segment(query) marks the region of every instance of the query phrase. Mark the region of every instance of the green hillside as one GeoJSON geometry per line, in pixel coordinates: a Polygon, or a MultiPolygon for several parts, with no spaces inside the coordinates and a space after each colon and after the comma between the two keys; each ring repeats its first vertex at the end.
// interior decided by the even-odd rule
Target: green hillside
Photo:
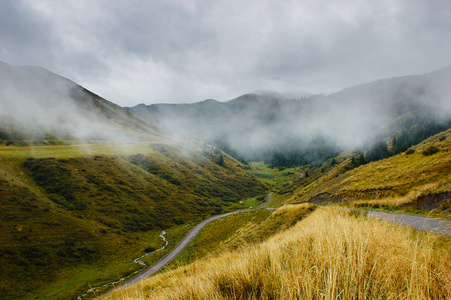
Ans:
{"type": "Polygon", "coordinates": [[[304,202],[319,203],[353,204],[357,206],[407,210],[427,213],[431,212],[444,217],[451,217],[451,129],[431,137],[404,152],[386,159],[372,162],[368,164],[359,165],[359,157],[347,154],[337,158],[337,164],[332,166],[330,161],[320,168],[314,168],[309,173],[311,177],[300,179],[297,183],[298,187],[289,202],[294,203],[304,202]]]}
{"type": "MultiPolygon", "coordinates": [[[[451,131],[448,111],[437,109],[448,104],[450,67],[427,75],[389,79],[355,87],[327,96],[317,96],[306,99],[278,99],[249,95],[224,103],[209,100],[197,104],[165,105],[136,109],[123,108],[102,98],[67,79],[38,67],[13,67],[0,62],[0,78],[4,86],[0,91],[3,106],[0,115],[0,299],[75,299],[91,288],[132,276],[143,267],[132,260],[162,247],[165,243],[159,235],[165,230],[169,246],[142,259],[149,265],[164,256],[199,221],[209,216],[251,207],[258,208],[272,190],[270,207],[276,211],[262,209],[234,215],[210,224],[173,265],[195,263],[173,271],[173,279],[159,274],[148,289],[162,284],[171,290],[171,282],[207,267],[215,275],[195,274],[194,280],[211,281],[205,291],[192,289],[191,299],[205,298],[230,299],[236,297],[255,299],[289,299],[284,284],[291,286],[300,283],[291,280],[301,264],[295,257],[315,256],[302,272],[313,283],[304,290],[297,290],[302,297],[326,295],[320,291],[326,287],[338,297],[336,285],[349,289],[349,299],[358,298],[360,284],[371,279],[365,275],[373,269],[344,264],[339,272],[330,275],[330,256],[347,262],[346,246],[330,253],[321,247],[332,233],[337,245],[350,238],[346,243],[360,245],[373,227],[384,233],[388,228],[362,218],[358,220],[340,210],[314,209],[326,204],[408,211],[450,218],[451,131]],[[348,236],[342,237],[330,227],[317,231],[318,224],[329,224],[330,219],[356,230],[348,236]],[[258,160],[246,166],[237,160],[244,158],[258,160]],[[229,273],[227,261],[234,261],[236,273],[229,273]],[[301,255],[283,255],[297,249],[304,245],[301,255]],[[346,274],[355,274],[358,269],[367,273],[349,279],[346,274]],[[277,254],[266,256],[258,248],[277,254]],[[319,246],[316,253],[309,245],[319,246]],[[169,138],[162,133],[172,134],[175,138],[169,138]]],[[[408,261],[394,277],[386,272],[393,264],[377,270],[380,281],[372,281],[365,292],[371,298],[379,293],[378,286],[389,286],[407,276],[418,275],[408,261]]],[[[380,292],[388,298],[401,294],[408,298],[416,291],[410,285],[422,284],[420,295],[429,290],[438,295],[449,290],[433,287],[441,282],[443,276],[435,275],[433,283],[414,280],[393,290],[382,288],[380,292]]],[[[432,256],[447,260],[450,252],[440,253],[450,243],[428,237],[418,251],[440,250],[432,256]]],[[[430,267],[433,260],[420,258],[421,262],[433,274],[447,274],[449,264],[430,267]]],[[[384,249],[385,236],[381,234],[367,247],[384,249]]],[[[398,238],[411,249],[411,233],[405,231],[398,238]]],[[[191,292],[178,285],[183,300],[191,292]]],[[[353,249],[348,257],[354,257],[361,250],[353,249]]],[[[110,286],[95,291],[102,294],[110,286]]]]}
{"type": "MultiPolygon", "coordinates": [[[[122,145],[125,149],[117,155],[100,153],[102,149],[100,141],[93,150],[98,152],[88,155],[80,150],[76,153],[77,145],[55,146],[55,150],[50,146],[35,146],[33,152],[40,153],[35,157],[24,158],[30,147],[0,146],[0,203],[1,207],[0,232],[1,298],[14,299],[66,299],[77,296],[92,286],[115,280],[140,268],[131,260],[145,253],[146,248],[160,248],[161,241],[158,237],[161,231],[191,224],[207,216],[243,207],[238,203],[241,199],[265,193],[265,186],[246,173],[243,165],[225,154],[223,165],[219,165],[220,154],[209,153],[203,155],[200,148],[182,149],[170,144],[150,144],[134,148],[130,145],[122,145]]],[[[172,240],[170,246],[177,242],[172,240]]]]}
{"type": "Polygon", "coordinates": [[[253,164],[255,174],[260,174],[259,178],[271,184],[274,191],[273,203],[293,203],[281,207],[272,212],[265,210],[252,211],[234,215],[209,224],[179,259],[179,264],[166,272],[162,272],[138,284],[116,290],[111,294],[101,299],[376,299],[380,297],[388,299],[448,299],[451,295],[451,290],[449,285],[451,266],[450,238],[416,230],[367,217],[359,211],[323,206],[334,204],[425,213],[450,218],[451,129],[430,138],[400,154],[384,159],[360,165],[361,159],[350,151],[330,160],[320,167],[304,166],[287,170],[264,168],[259,164],[253,164]]]}

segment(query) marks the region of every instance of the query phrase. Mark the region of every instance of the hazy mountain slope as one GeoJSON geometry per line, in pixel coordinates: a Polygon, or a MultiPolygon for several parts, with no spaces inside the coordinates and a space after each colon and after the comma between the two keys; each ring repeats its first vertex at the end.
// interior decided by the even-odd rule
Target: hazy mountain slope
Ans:
{"type": "Polygon", "coordinates": [[[0,299],[71,299],[81,294],[91,286],[98,285],[115,280],[140,268],[132,259],[145,253],[145,249],[159,248],[162,240],[158,236],[162,230],[167,230],[171,248],[185,229],[184,224],[194,223],[210,215],[244,207],[237,203],[244,197],[252,197],[266,193],[266,187],[248,174],[243,165],[226,154],[200,143],[176,144],[150,128],[131,112],[103,99],[66,79],[38,67],[12,67],[1,63],[0,68],[0,170],[0,299]]]}
{"type": "Polygon", "coordinates": [[[38,139],[50,134],[61,138],[78,139],[102,139],[115,140],[136,139],[145,135],[145,138],[157,138],[161,135],[142,123],[133,113],[100,97],[69,80],[39,67],[16,67],[0,62],[0,79],[2,86],[0,93],[0,130],[3,137],[28,139],[32,138],[38,139]]]}
{"type": "MultiPolygon", "coordinates": [[[[334,147],[338,152],[350,147],[362,144],[370,144],[375,137],[386,138],[414,126],[416,121],[438,123],[450,121],[451,115],[451,67],[445,68],[428,74],[385,79],[349,88],[337,93],[326,96],[314,96],[297,100],[283,98],[273,94],[262,95],[248,94],[224,103],[209,100],[193,104],[168,104],[140,105],[131,109],[144,118],[151,120],[158,126],[160,131],[171,135],[190,137],[217,143],[226,149],[230,148],[240,155],[253,159],[261,159],[279,153],[284,154],[303,150],[318,138],[326,140],[327,147],[334,147]]],[[[328,159],[326,154],[322,159],[328,159]]]]}
{"type": "Polygon", "coordinates": [[[359,164],[360,157],[347,155],[337,159],[337,164],[332,166],[327,162],[322,169],[318,168],[309,170],[309,177],[300,179],[294,184],[297,188],[289,202],[294,203],[304,202],[317,203],[355,203],[359,205],[393,208],[411,209],[426,212],[431,212],[451,218],[451,196],[450,192],[451,186],[451,129],[429,138],[405,152],[386,159],[362,165],[359,164]]]}
{"type": "Polygon", "coordinates": [[[0,294],[2,298],[35,298],[58,299],[72,297],[88,288],[88,284],[100,284],[117,278],[117,273],[123,274],[140,268],[131,260],[144,252],[150,237],[156,237],[164,229],[168,230],[176,225],[240,207],[237,203],[240,199],[265,193],[265,187],[247,174],[242,165],[224,154],[224,166],[218,165],[219,155],[201,154],[201,149],[186,155],[184,150],[165,145],[154,145],[150,153],[128,156],[86,155],[80,152],[80,156],[57,159],[50,158],[26,159],[7,157],[0,158],[1,169],[0,180],[0,208],[2,215],[0,222],[1,239],[0,244],[1,287],[0,294]],[[115,264],[118,269],[112,270],[107,264],[115,264]],[[94,270],[103,268],[107,269],[99,274],[94,270]],[[64,290],[57,292],[60,285],[66,286],[64,290]]]}

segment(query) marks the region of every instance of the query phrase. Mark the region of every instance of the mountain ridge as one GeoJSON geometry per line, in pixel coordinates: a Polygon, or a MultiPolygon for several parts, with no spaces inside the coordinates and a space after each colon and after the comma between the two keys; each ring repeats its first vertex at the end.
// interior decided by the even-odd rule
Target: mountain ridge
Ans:
{"type": "MultiPolygon", "coordinates": [[[[154,122],[161,132],[170,135],[192,138],[217,145],[248,160],[265,160],[271,163],[274,155],[296,152],[302,156],[315,135],[329,141],[330,145],[338,152],[357,145],[370,146],[373,140],[390,138],[408,129],[401,120],[403,116],[410,114],[431,122],[446,123],[451,119],[451,88],[449,84],[451,80],[451,65],[426,74],[403,76],[378,80],[351,87],[329,95],[315,95],[300,99],[283,99],[269,95],[262,96],[254,93],[245,94],[225,102],[200,102],[189,104],[161,104],[141,105],[129,109],[144,119],[154,122]]],[[[316,161],[311,163],[321,163],[328,159],[328,154],[316,161]]]]}
{"type": "Polygon", "coordinates": [[[161,135],[144,123],[130,111],[101,97],[70,80],[40,67],[29,66],[17,67],[2,63],[0,67],[0,78],[4,87],[0,91],[0,115],[3,126],[8,125],[16,126],[19,135],[32,132],[34,135],[43,136],[48,132],[65,138],[88,139],[107,139],[114,140],[116,134],[125,140],[133,136],[138,139],[144,137],[158,139],[161,135]]]}

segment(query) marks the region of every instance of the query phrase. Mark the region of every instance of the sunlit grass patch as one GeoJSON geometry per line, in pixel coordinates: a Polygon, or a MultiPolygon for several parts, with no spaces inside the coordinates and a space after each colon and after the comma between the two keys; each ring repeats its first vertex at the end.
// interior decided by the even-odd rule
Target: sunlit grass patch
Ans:
{"type": "Polygon", "coordinates": [[[149,143],[142,142],[138,143],[125,143],[98,141],[91,141],[89,142],[75,142],[62,145],[45,145],[5,146],[0,146],[0,157],[11,158],[26,158],[30,157],[37,158],[46,158],[50,157],[59,158],[64,158],[84,156],[103,155],[129,155],[141,153],[142,154],[149,154],[154,152],[149,143]]]}
{"type": "Polygon", "coordinates": [[[142,284],[118,291],[117,296],[113,295],[107,299],[192,299],[382,299],[447,299],[451,297],[451,254],[449,250],[450,242],[442,239],[436,244],[437,238],[434,234],[413,234],[413,230],[366,218],[350,216],[347,211],[328,208],[321,208],[291,229],[275,236],[260,244],[237,251],[227,252],[216,258],[200,262],[194,265],[149,279],[142,284]]]}

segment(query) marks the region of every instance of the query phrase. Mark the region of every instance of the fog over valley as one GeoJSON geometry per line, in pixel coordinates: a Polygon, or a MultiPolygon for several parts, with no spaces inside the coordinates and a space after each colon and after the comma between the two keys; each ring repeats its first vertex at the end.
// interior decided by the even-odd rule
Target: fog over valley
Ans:
{"type": "Polygon", "coordinates": [[[0,75],[4,86],[0,91],[0,110],[3,136],[18,134],[23,139],[45,139],[51,135],[60,139],[85,140],[105,140],[123,142],[143,140],[163,135],[172,140],[187,141],[193,139],[218,147],[242,161],[259,160],[277,164],[321,164],[331,157],[348,149],[365,152],[375,143],[382,140],[389,144],[396,137],[408,132],[431,131],[449,126],[451,111],[450,94],[451,66],[429,73],[384,79],[351,87],[330,95],[312,95],[304,94],[300,97],[286,96],[277,92],[259,91],[243,95],[229,101],[221,102],[211,99],[189,104],[141,104],[134,107],[123,108],[102,98],[67,79],[39,67],[16,67],[1,62],[0,75]]]}
{"type": "MultiPolygon", "coordinates": [[[[449,84],[451,77],[451,66],[428,74],[385,79],[352,87],[330,95],[316,95],[300,98],[288,98],[278,94],[251,93],[226,102],[210,100],[192,104],[167,104],[139,105],[130,109],[150,122],[155,123],[162,132],[171,136],[190,137],[211,143],[232,151],[245,159],[258,160],[278,152],[316,151],[309,147],[319,147],[331,155],[353,147],[367,147],[379,139],[391,138],[410,128],[420,120],[438,125],[448,126],[451,114],[451,88],[449,84]]],[[[319,163],[327,159],[326,153],[316,153],[323,158],[311,158],[319,163]]]]}
{"type": "Polygon", "coordinates": [[[343,299],[451,299],[451,51],[451,0],[0,0],[0,299],[20,300],[155,299],[343,299]]]}

